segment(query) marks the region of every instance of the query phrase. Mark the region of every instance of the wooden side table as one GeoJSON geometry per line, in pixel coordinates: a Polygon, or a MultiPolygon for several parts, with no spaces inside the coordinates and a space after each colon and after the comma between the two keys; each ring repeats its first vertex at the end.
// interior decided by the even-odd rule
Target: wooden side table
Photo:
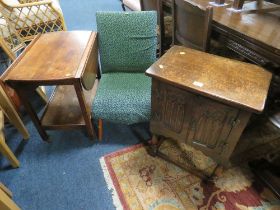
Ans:
{"type": "Polygon", "coordinates": [[[154,154],[164,157],[158,150],[160,143],[157,138],[161,136],[172,138],[188,144],[210,156],[220,164],[226,166],[231,155],[252,113],[259,113],[263,111],[272,75],[265,70],[255,65],[240,62],[194,50],[179,46],[174,46],[145,72],[147,75],[152,77],[152,116],[150,124],[150,129],[153,134],[154,154]]]}
{"type": "Polygon", "coordinates": [[[97,57],[98,53],[97,40],[97,33],[88,31],[74,31],[72,32],[57,32],[39,35],[35,38],[25,50],[3,75],[1,78],[10,85],[15,88],[22,102],[34,123],[43,140],[48,140],[48,136],[44,129],[69,129],[86,127],[88,135],[93,139],[95,135],[91,119],[91,106],[95,90],[94,86],[98,65],[97,57]],[[38,117],[29,100],[29,93],[39,86],[48,86],[58,85],[57,86],[46,107],[41,120],[38,117]]]}

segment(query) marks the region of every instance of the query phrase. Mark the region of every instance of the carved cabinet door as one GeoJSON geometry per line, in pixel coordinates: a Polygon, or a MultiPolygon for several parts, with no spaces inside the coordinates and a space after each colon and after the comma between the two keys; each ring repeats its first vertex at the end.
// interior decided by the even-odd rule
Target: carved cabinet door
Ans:
{"type": "Polygon", "coordinates": [[[187,93],[183,90],[173,87],[164,83],[159,82],[155,80],[152,84],[152,114],[150,124],[150,128],[152,133],[175,139],[185,139],[186,133],[185,125],[186,117],[186,110],[189,110],[191,107],[191,101],[188,101],[187,93]]]}
{"type": "MultiPolygon", "coordinates": [[[[157,81],[153,81],[152,90],[152,115],[150,123],[150,128],[152,133],[177,140],[190,145],[206,154],[223,164],[227,164],[227,161],[239,138],[239,136],[245,127],[247,120],[242,120],[245,122],[239,123],[236,127],[236,122],[239,122],[240,114],[240,110],[202,96],[194,94],[188,91],[157,81]]],[[[249,120],[249,115],[244,117],[249,120]]]]}
{"type": "Polygon", "coordinates": [[[231,133],[235,123],[238,117],[239,110],[204,97],[198,96],[194,96],[190,99],[193,103],[192,109],[188,110],[188,115],[192,117],[189,118],[187,133],[185,139],[187,143],[209,155],[213,157],[220,157],[225,156],[222,152],[227,151],[226,147],[230,146],[229,142],[229,137],[231,133]]]}

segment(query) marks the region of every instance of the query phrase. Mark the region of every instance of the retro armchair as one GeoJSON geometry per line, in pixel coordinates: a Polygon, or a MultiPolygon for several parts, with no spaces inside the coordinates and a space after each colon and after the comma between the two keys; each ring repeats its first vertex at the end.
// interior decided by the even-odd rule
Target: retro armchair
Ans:
{"type": "Polygon", "coordinates": [[[145,71],[156,59],[157,37],[156,31],[157,21],[157,15],[155,11],[147,11],[143,12],[99,12],[96,14],[97,24],[97,30],[99,34],[99,50],[102,74],[92,108],[93,118],[98,119],[98,137],[102,140],[102,120],[125,124],[131,124],[148,121],[150,117],[151,83],[150,79],[145,75],[145,71]]]}

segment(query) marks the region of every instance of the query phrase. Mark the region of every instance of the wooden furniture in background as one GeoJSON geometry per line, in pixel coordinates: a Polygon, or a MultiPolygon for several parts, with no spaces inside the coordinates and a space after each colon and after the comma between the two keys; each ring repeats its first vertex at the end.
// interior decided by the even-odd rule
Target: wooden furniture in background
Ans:
{"type": "Polygon", "coordinates": [[[243,5],[245,1],[246,0],[234,0],[232,7],[233,8],[237,10],[238,10],[242,9],[243,5]]]}
{"type": "Polygon", "coordinates": [[[0,184],[0,209],[3,210],[20,210],[20,208],[15,203],[12,199],[12,195],[13,196],[11,191],[1,183],[0,184]]]}
{"type": "Polygon", "coordinates": [[[140,0],[141,10],[142,11],[156,11],[157,13],[157,22],[158,26],[157,30],[158,38],[158,57],[160,57],[161,56],[163,52],[163,48],[162,43],[164,42],[165,36],[165,35],[164,16],[162,8],[162,1],[160,0],[140,0]]]}
{"type": "Polygon", "coordinates": [[[91,120],[91,107],[94,89],[93,87],[98,66],[97,55],[97,46],[96,33],[87,31],[76,31],[72,32],[57,32],[38,35],[18,58],[2,76],[2,79],[16,90],[22,102],[34,123],[43,140],[48,140],[48,136],[44,129],[65,129],[82,128],[86,127],[89,137],[94,138],[95,134],[91,120]],[[29,94],[40,85],[58,85],[46,107],[42,117],[41,122],[39,119],[29,100],[29,94]]]}
{"type": "Polygon", "coordinates": [[[15,29],[20,37],[25,41],[29,41],[33,39],[37,34],[42,33],[57,31],[66,30],[66,25],[64,19],[63,13],[58,0],[18,0],[20,1],[14,0],[13,2],[6,0],[0,0],[0,8],[2,14],[8,22],[10,26],[15,29]]]}
{"type": "Polygon", "coordinates": [[[208,51],[209,47],[210,40],[212,19],[213,13],[213,8],[210,6],[203,8],[190,1],[180,0],[173,0],[172,3],[173,27],[173,45],[184,45],[184,46],[203,51],[208,51]]]}
{"type": "Polygon", "coordinates": [[[246,0],[234,0],[233,2],[232,9],[236,11],[234,12],[270,12],[280,10],[280,6],[270,2],[269,1],[259,0],[247,2],[244,1],[246,0]]]}
{"type": "Polygon", "coordinates": [[[254,65],[240,62],[179,46],[174,46],[145,72],[147,75],[152,77],[152,113],[150,125],[150,129],[153,134],[154,154],[164,157],[158,150],[160,143],[158,140],[160,136],[172,138],[184,142],[205,153],[222,165],[227,166],[229,162],[228,161],[252,113],[260,113],[263,111],[272,75],[264,69],[254,65]]]}
{"type": "Polygon", "coordinates": [[[225,0],[215,0],[215,2],[214,0],[215,4],[220,5],[224,5],[225,4],[225,0]]]}
{"type": "MultiPolygon", "coordinates": [[[[244,12],[238,13],[232,11],[228,9],[232,6],[232,2],[227,0],[228,6],[224,7],[214,7],[213,10],[212,33],[213,37],[218,38],[220,42],[228,48],[236,52],[240,55],[255,63],[264,67],[274,65],[272,64],[280,65],[280,15],[280,11],[269,13],[244,12]]],[[[206,8],[211,0],[192,0],[191,2],[198,5],[202,8],[206,8]]],[[[164,5],[167,7],[171,7],[172,5],[170,0],[162,0],[164,5]]]]}
{"type": "Polygon", "coordinates": [[[158,11],[159,9],[159,2],[161,1],[157,0],[140,0],[140,4],[142,12],[143,11],[152,11],[150,10],[158,11]]]}

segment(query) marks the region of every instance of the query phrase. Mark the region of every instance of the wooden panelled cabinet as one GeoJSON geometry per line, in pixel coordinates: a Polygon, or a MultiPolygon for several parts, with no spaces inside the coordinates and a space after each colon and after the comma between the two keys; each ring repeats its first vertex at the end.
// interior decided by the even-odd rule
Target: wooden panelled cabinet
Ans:
{"type": "Polygon", "coordinates": [[[186,143],[201,151],[212,158],[220,164],[227,166],[231,155],[252,113],[261,113],[264,107],[271,79],[271,74],[258,66],[228,59],[180,46],[174,46],[145,72],[147,75],[152,77],[152,112],[151,116],[150,129],[153,134],[154,153],[159,154],[160,141],[157,140],[162,136],[186,143]]]}
{"type": "Polygon", "coordinates": [[[154,80],[152,87],[152,105],[151,132],[160,135],[176,139],[184,142],[200,150],[214,158],[215,160],[223,165],[226,165],[230,155],[238,141],[239,137],[251,115],[250,113],[239,110],[227,105],[219,103],[215,101],[199,95],[191,93],[156,80],[154,80]],[[239,136],[235,134],[239,132],[239,136]]]}

